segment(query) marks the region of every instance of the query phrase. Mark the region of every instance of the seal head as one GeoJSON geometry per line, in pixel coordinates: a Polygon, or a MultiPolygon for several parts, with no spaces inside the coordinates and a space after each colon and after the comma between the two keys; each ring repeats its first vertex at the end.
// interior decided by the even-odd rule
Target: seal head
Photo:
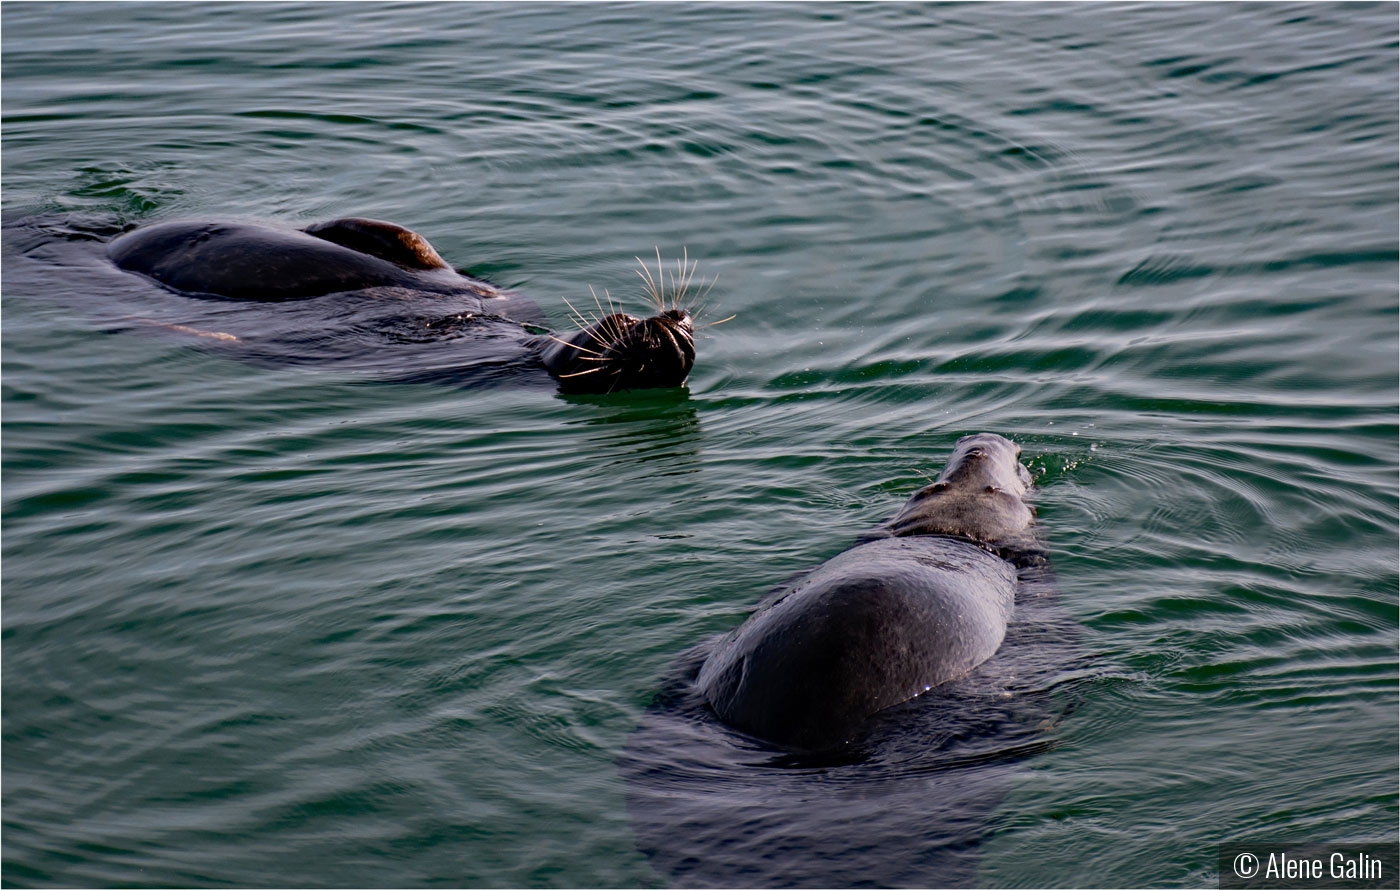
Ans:
{"type": "Polygon", "coordinates": [[[672,308],[644,320],[622,312],[611,314],[567,337],[551,335],[541,345],[541,356],[549,373],[556,378],[562,391],[570,393],[606,393],[620,390],[679,386],[685,381],[695,361],[694,331],[691,316],[682,308],[672,308]]]}
{"type": "Polygon", "coordinates": [[[980,433],[961,438],[956,444],[948,463],[935,482],[916,492],[897,515],[881,528],[890,535],[898,537],[941,535],[965,539],[989,548],[1004,549],[1031,544],[1027,536],[1035,515],[1024,499],[1032,484],[1028,470],[1018,462],[1022,449],[1012,441],[994,433],[980,433]]]}

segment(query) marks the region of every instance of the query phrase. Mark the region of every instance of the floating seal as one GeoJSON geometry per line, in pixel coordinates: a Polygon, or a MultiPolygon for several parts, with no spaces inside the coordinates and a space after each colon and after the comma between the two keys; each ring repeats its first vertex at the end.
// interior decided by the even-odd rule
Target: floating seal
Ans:
{"type": "Polygon", "coordinates": [[[1033,514],[1023,499],[1031,485],[1028,472],[1018,461],[1021,448],[999,435],[985,433],[961,438],[938,480],[914,494],[903,510],[867,540],[765,598],[746,622],[722,640],[698,671],[698,689],[722,721],[760,739],[796,749],[819,750],[847,740],[872,715],[962,676],[992,656],[1004,640],[1015,597],[1018,572],[1009,559],[1027,560],[1037,553],[1030,531],[1033,514]]]}
{"type": "Polygon", "coordinates": [[[742,626],[679,655],[617,758],[637,843],[668,887],[979,886],[983,843],[1017,816],[1002,813],[1005,796],[1030,773],[1029,758],[1055,745],[1055,729],[1072,703],[1080,634],[1077,621],[1058,604],[1052,572],[1031,526],[1027,472],[1018,463],[1019,447],[999,436],[983,434],[961,439],[938,480],[915,494],[898,514],[835,558],[771,591],[742,626]]]}
{"type": "MultiPolygon", "coordinates": [[[[389,222],[346,217],[297,230],[247,223],[181,221],[153,224],[121,235],[107,244],[108,257],[121,269],[144,276],[185,295],[262,303],[302,302],[334,294],[355,294],[394,302],[395,318],[377,322],[418,329],[417,341],[439,337],[463,338],[471,322],[495,326],[490,335],[499,341],[508,333],[499,323],[532,324],[543,317],[531,302],[453,270],[421,235],[389,222]],[[427,320],[418,325],[401,325],[405,316],[427,320]],[[453,323],[434,325],[433,312],[453,323]]],[[[579,318],[580,329],[572,334],[516,336],[521,355],[542,365],[565,392],[611,392],[617,390],[681,386],[695,361],[692,319],[684,307],[662,302],[661,285],[651,282],[659,314],[643,319],[621,312],[602,312],[590,321],[579,318]]]]}

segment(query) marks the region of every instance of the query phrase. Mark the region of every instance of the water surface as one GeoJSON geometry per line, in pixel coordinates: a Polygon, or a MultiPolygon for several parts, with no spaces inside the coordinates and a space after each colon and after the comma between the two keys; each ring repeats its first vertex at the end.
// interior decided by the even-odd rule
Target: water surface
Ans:
{"type": "Polygon", "coordinates": [[[939,5],[3,4],[4,220],[39,214],[135,223],[186,217],[261,219],[294,225],[351,214],[394,220],[423,234],[455,266],[533,297],[558,327],[590,287],[640,308],[632,257],[687,253],[713,278],[706,331],[686,390],[573,398],[536,386],[377,385],[334,369],[257,367],[186,340],[113,330],[101,288],[62,264],[5,251],[3,275],[3,881],[9,885],[663,886],[669,879],[639,853],[616,760],[675,658],[736,622],[771,585],[834,554],[893,512],[965,433],[990,429],[1023,444],[1064,607],[1079,623],[1088,664],[1064,684],[1077,703],[987,819],[974,881],[990,886],[1197,886],[1214,884],[1217,843],[1397,839],[1397,275],[1397,25],[1393,5],[939,5]]]}

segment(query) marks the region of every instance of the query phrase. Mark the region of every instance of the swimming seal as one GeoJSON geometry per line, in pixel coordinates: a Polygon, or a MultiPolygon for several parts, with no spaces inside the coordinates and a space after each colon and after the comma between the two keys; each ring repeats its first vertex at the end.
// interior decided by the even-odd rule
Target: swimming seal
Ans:
{"type": "MultiPolygon", "coordinates": [[[[395,308],[391,324],[415,332],[398,338],[419,341],[464,337],[464,331],[495,325],[482,339],[511,340],[511,321],[517,350],[543,366],[565,392],[610,392],[618,390],[681,386],[695,360],[692,319],[680,305],[664,306],[657,287],[658,314],[644,320],[622,312],[603,313],[571,334],[520,337],[521,326],[542,321],[542,314],[530,301],[463,274],[450,267],[421,235],[395,224],[363,218],[343,218],[296,230],[248,223],[181,221],[154,224],[120,235],[107,245],[107,255],[116,266],[186,295],[262,303],[305,302],[330,295],[358,294],[395,308]],[[421,323],[402,324],[405,309],[421,319],[421,323]]],[[[237,336],[195,331],[230,340],[237,336]]]]}
{"type": "Polygon", "coordinates": [[[677,656],[617,757],[635,839],[666,887],[980,887],[984,844],[1024,814],[1003,807],[1008,794],[1030,776],[1032,757],[1057,745],[1057,731],[1076,700],[1075,686],[1084,673],[1080,625],[1063,606],[1027,501],[1030,475],[1017,463],[1018,447],[1000,436],[981,434],[960,440],[939,480],[916,493],[896,515],[821,567],[783,583],[763,598],[739,629],[701,642],[677,656]]]}
{"type": "Polygon", "coordinates": [[[983,433],[960,439],[938,480],[915,493],[902,510],[864,541],[766,597],[747,621],[720,642],[698,670],[697,688],[722,722],[760,739],[796,750],[821,750],[848,740],[871,716],[967,674],[995,653],[1005,637],[1017,590],[1016,562],[1043,560],[1031,533],[1033,513],[1024,500],[1032,480],[1018,460],[1021,448],[999,435],[983,433]]]}

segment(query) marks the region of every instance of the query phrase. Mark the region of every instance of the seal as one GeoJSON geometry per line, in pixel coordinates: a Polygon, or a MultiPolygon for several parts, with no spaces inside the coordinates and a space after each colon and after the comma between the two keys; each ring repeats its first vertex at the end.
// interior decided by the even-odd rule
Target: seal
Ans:
{"type": "MultiPolygon", "coordinates": [[[[422,317],[446,313],[452,324],[434,324],[434,318],[406,326],[417,330],[416,338],[461,338],[468,324],[514,322],[518,328],[543,318],[534,303],[453,269],[421,235],[392,223],[362,218],[342,218],[297,229],[236,222],[177,221],[154,224],[122,234],[107,245],[107,256],[119,268],[145,277],[186,296],[261,303],[290,303],[343,294],[367,296],[422,317]]],[[[694,324],[677,297],[667,306],[660,285],[648,277],[659,312],[648,319],[601,309],[591,321],[580,316],[576,332],[516,337],[522,356],[540,363],[564,392],[581,393],[681,386],[695,363],[694,324]]],[[[402,327],[401,311],[376,323],[402,327]]],[[[217,339],[239,339],[223,332],[195,331],[217,339]]]]}
{"type": "Polygon", "coordinates": [[[1018,815],[1003,806],[1008,794],[1030,775],[1032,758],[1057,745],[1057,729],[1072,710],[1085,669],[1080,625],[1063,606],[1028,504],[1030,475],[1018,462],[1019,447],[998,435],[980,434],[960,440],[938,480],[914,494],[897,514],[818,568],[784,582],[761,600],[741,627],[701,642],[677,656],[617,757],[636,843],[667,887],[979,887],[984,845],[1018,815]]]}
{"type": "Polygon", "coordinates": [[[1019,463],[1020,447],[997,434],[983,433],[960,439],[938,480],[915,493],[898,514],[856,546],[764,598],[746,622],[720,641],[698,670],[697,687],[721,722],[770,743],[800,751],[821,751],[851,739],[872,716],[968,673],[991,657],[1003,642],[1017,592],[1017,565],[1044,561],[1032,534],[1033,512],[1024,500],[1032,484],[1028,471],[1019,463]]]}

